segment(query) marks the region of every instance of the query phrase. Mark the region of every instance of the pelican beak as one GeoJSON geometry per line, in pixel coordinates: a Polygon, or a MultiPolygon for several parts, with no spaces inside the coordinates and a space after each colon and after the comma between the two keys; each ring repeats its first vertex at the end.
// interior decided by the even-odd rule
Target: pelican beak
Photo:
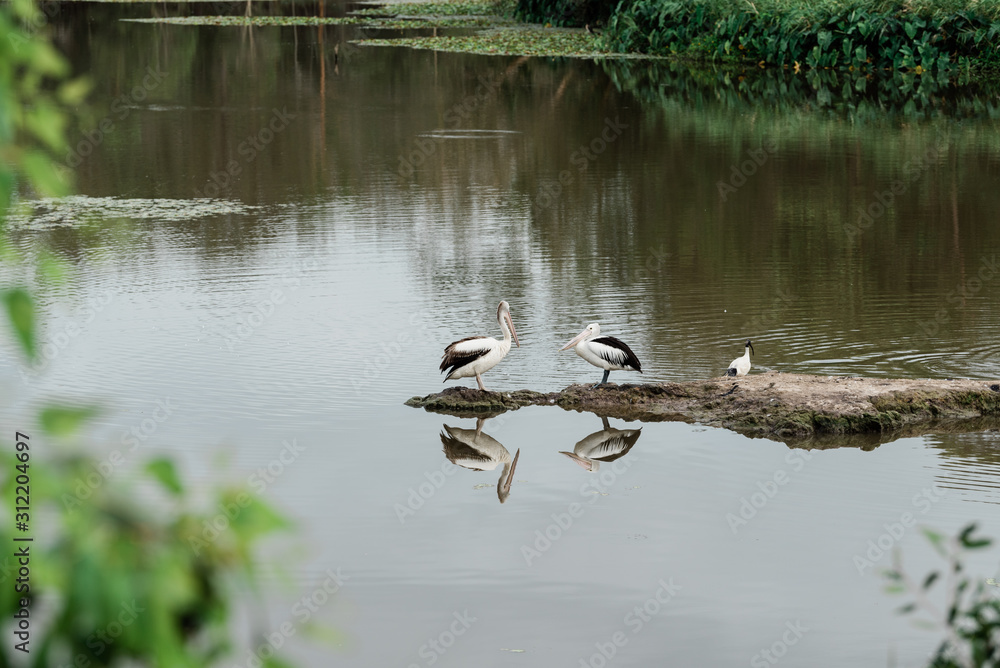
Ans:
{"type": "Polygon", "coordinates": [[[515,344],[519,347],[519,343],[515,328],[511,317],[509,311],[504,311],[504,317],[511,331],[512,336],[515,344]]]}
{"type": "Polygon", "coordinates": [[[520,449],[518,449],[512,462],[509,473],[498,491],[498,495],[501,503],[504,503],[509,494],[519,456],[520,449]]]}
{"type": "Polygon", "coordinates": [[[589,335],[590,331],[589,329],[586,329],[562,347],[559,351],[564,351],[569,349],[573,347],[585,339],[589,335]]]}
{"type": "Polygon", "coordinates": [[[574,453],[564,451],[560,451],[560,454],[563,454],[569,457],[573,460],[579,465],[583,468],[589,471],[593,471],[593,462],[574,453]]]}

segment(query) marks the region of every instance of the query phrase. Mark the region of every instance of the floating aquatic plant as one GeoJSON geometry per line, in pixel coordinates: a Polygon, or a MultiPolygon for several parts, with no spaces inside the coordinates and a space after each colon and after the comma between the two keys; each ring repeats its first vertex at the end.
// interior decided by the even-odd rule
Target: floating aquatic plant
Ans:
{"type": "Polygon", "coordinates": [[[203,198],[195,199],[153,199],[102,197],[89,197],[80,195],[58,198],[48,198],[23,202],[20,211],[13,212],[6,221],[12,229],[29,229],[36,230],[75,225],[91,219],[105,220],[109,219],[154,220],[169,222],[177,222],[218,215],[244,214],[260,208],[235,201],[203,198]]]}

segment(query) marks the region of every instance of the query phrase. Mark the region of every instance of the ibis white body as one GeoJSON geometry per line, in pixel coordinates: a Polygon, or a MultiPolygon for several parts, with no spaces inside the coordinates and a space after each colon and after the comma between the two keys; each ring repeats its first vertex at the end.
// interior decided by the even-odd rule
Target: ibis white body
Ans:
{"type": "Polygon", "coordinates": [[[751,367],[751,353],[753,349],[751,341],[748,339],[745,345],[745,351],[744,355],[732,361],[727,371],[727,376],[736,376],[747,375],[751,367]]]}

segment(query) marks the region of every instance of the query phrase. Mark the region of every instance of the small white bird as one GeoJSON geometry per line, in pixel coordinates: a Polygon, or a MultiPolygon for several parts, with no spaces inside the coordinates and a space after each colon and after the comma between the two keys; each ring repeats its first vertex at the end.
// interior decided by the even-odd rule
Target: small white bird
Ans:
{"type": "Polygon", "coordinates": [[[440,435],[446,457],[453,463],[462,467],[478,471],[493,471],[502,463],[502,469],[497,485],[497,493],[500,503],[504,503],[508,498],[519,455],[519,448],[512,459],[509,452],[503,445],[487,434],[482,432],[484,418],[477,418],[476,430],[456,428],[443,425],[444,431],[440,435]]]}
{"type": "Polygon", "coordinates": [[[753,351],[753,347],[751,342],[748,338],[745,345],[745,352],[743,356],[732,361],[727,371],[727,376],[747,375],[751,367],[751,355],[753,351]]]}
{"type": "Polygon", "coordinates": [[[576,444],[573,452],[560,451],[560,453],[566,455],[588,471],[594,472],[598,471],[601,462],[610,462],[624,456],[635,444],[641,434],[641,429],[629,430],[621,430],[610,427],[607,417],[602,417],[603,429],[587,436],[576,444]]]}
{"type": "Polygon", "coordinates": [[[475,376],[480,390],[487,391],[480,375],[491,369],[505,357],[511,348],[511,337],[519,348],[519,344],[510,313],[509,303],[501,300],[497,312],[497,320],[504,334],[503,342],[492,337],[478,336],[465,338],[446,346],[440,367],[441,372],[449,371],[444,381],[475,376]]]}
{"type": "Polygon", "coordinates": [[[603,380],[593,386],[594,387],[607,383],[610,370],[633,370],[641,373],[641,363],[631,349],[623,342],[616,338],[609,336],[600,336],[600,327],[598,323],[592,323],[577,336],[566,344],[560,351],[575,347],[575,352],[582,358],[593,365],[604,370],[603,380]]]}

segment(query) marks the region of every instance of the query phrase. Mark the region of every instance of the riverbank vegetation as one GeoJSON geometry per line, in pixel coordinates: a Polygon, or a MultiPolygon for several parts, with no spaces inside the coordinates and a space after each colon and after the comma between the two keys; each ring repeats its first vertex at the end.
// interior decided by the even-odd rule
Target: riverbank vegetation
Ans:
{"type": "Polygon", "coordinates": [[[611,12],[603,2],[572,3],[567,0],[520,0],[516,13],[523,19],[565,25],[581,25],[582,20],[605,25],[600,44],[609,51],[680,57],[697,60],[755,64],[762,67],[807,68],[838,68],[871,72],[882,70],[942,71],[981,68],[997,69],[1000,59],[996,38],[1000,32],[1000,2],[967,0],[947,2],[880,0],[808,3],[797,0],[622,0],[611,12]]]}

